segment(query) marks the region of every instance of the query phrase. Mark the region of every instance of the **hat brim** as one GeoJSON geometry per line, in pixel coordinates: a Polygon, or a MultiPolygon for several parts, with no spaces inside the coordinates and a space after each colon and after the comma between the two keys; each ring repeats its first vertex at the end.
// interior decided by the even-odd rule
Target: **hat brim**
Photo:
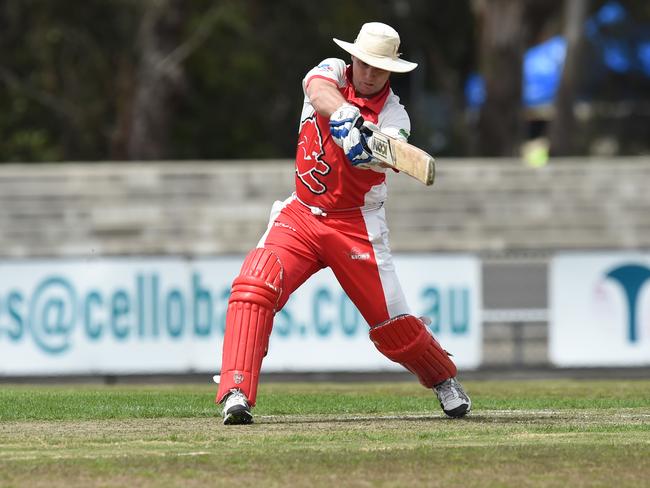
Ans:
{"type": "Polygon", "coordinates": [[[392,58],[381,56],[376,56],[361,50],[354,44],[334,38],[333,38],[333,41],[340,47],[352,55],[369,65],[377,68],[392,72],[405,73],[414,70],[419,64],[396,58],[392,58]]]}

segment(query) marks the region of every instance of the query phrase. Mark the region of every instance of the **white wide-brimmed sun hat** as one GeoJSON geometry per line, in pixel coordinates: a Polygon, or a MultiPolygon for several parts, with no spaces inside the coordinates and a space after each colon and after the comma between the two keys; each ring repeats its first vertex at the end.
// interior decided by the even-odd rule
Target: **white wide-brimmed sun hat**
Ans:
{"type": "Polygon", "coordinates": [[[400,54],[398,50],[400,43],[400,37],[396,30],[386,24],[375,22],[363,24],[354,44],[334,38],[334,42],[347,52],[371,66],[393,72],[405,73],[411,71],[417,67],[417,63],[410,62],[399,58],[400,54]]]}

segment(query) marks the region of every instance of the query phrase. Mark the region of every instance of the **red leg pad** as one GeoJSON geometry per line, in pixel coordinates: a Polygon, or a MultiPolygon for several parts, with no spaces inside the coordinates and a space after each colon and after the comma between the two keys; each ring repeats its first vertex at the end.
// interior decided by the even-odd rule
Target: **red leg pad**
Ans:
{"type": "Polygon", "coordinates": [[[272,330],[273,320],[281,293],[282,277],[282,265],[276,254],[264,248],[259,248],[250,252],[243,264],[239,275],[233,282],[226,315],[226,326],[224,339],[219,389],[215,400],[219,404],[231,389],[238,388],[246,395],[251,406],[255,405],[257,389],[262,361],[268,349],[269,338],[272,330]]]}
{"type": "Polygon", "coordinates": [[[401,315],[375,326],[370,329],[370,338],[380,352],[393,361],[400,364],[417,376],[421,384],[429,388],[457,375],[457,369],[447,353],[435,339],[429,330],[421,320],[411,315],[401,315]]]}

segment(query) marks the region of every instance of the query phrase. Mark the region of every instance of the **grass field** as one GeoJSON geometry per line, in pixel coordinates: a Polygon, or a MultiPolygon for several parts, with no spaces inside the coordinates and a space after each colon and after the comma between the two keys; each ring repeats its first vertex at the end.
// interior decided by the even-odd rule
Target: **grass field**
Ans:
{"type": "Polygon", "coordinates": [[[464,384],[474,401],[474,412],[464,420],[445,419],[432,393],[413,383],[324,384],[262,383],[253,426],[222,426],[219,410],[212,404],[215,386],[24,386],[0,385],[0,486],[263,486],[364,486],[441,486],[453,488],[518,486],[605,487],[650,486],[650,381],[602,381],[540,380],[532,381],[477,381],[464,384]]]}

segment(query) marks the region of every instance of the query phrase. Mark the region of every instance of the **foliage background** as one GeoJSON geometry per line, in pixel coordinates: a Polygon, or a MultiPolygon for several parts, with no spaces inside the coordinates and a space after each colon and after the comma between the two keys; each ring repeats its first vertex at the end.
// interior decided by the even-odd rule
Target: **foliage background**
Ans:
{"type": "MultiPolygon", "coordinates": [[[[393,76],[392,84],[410,113],[414,128],[412,142],[440,156],[511,155],[526,134],[518,93],[506,92],[506,102],[513,110],[485,111],[482,122],[465,107],[464,84],[470,72],[483,70],[504,46],[484,49],[489,16],[498,18],[506,44],[516,53],[566,29],[565,1],[558,0],[361,0],[357,1],[239,0],[71,0],[64,3],[41,0],[0,0],[0,162],[261,158],[292,158],[302,99],[301,80],[305,73],[323,58],[336,56],[347,60],[349,56],[332,42],[332,37],[353,41],[363,21],[384,21],[401,32],[403,57],[421,64],[412,74],[393,76]],[[523,130],[504,135],[511,140],[500,143],[485,128],[509,127],[508,119],[523,130]],[[503,13],[521,4],[519,17],[509,17],[503,13]],[[522,25],[510,39],[507,23],[522,25]]],[[[612,135],[617,138],[616,151],[625,154],[648,153],[649,81],[628,75],[584,79],[582,85],[591,87],[592,100],[632,101],[631,113],[615,115],[620,106],[611,107],[599,120],[576,129],[577,153],[590,154],[595,139],[612,133],[611,120],[630,127],[612,135]]],[[[642,0],[622,2],[640,23],[650,17],[650,7],[642,0]]],[[[517,63],[512,63],[512,77],[500,72],[496,82],[518,84],[517,63]]],[[[590,14],[602,6],[605,1],[573,0],[583,2],[590,14]]]]}

